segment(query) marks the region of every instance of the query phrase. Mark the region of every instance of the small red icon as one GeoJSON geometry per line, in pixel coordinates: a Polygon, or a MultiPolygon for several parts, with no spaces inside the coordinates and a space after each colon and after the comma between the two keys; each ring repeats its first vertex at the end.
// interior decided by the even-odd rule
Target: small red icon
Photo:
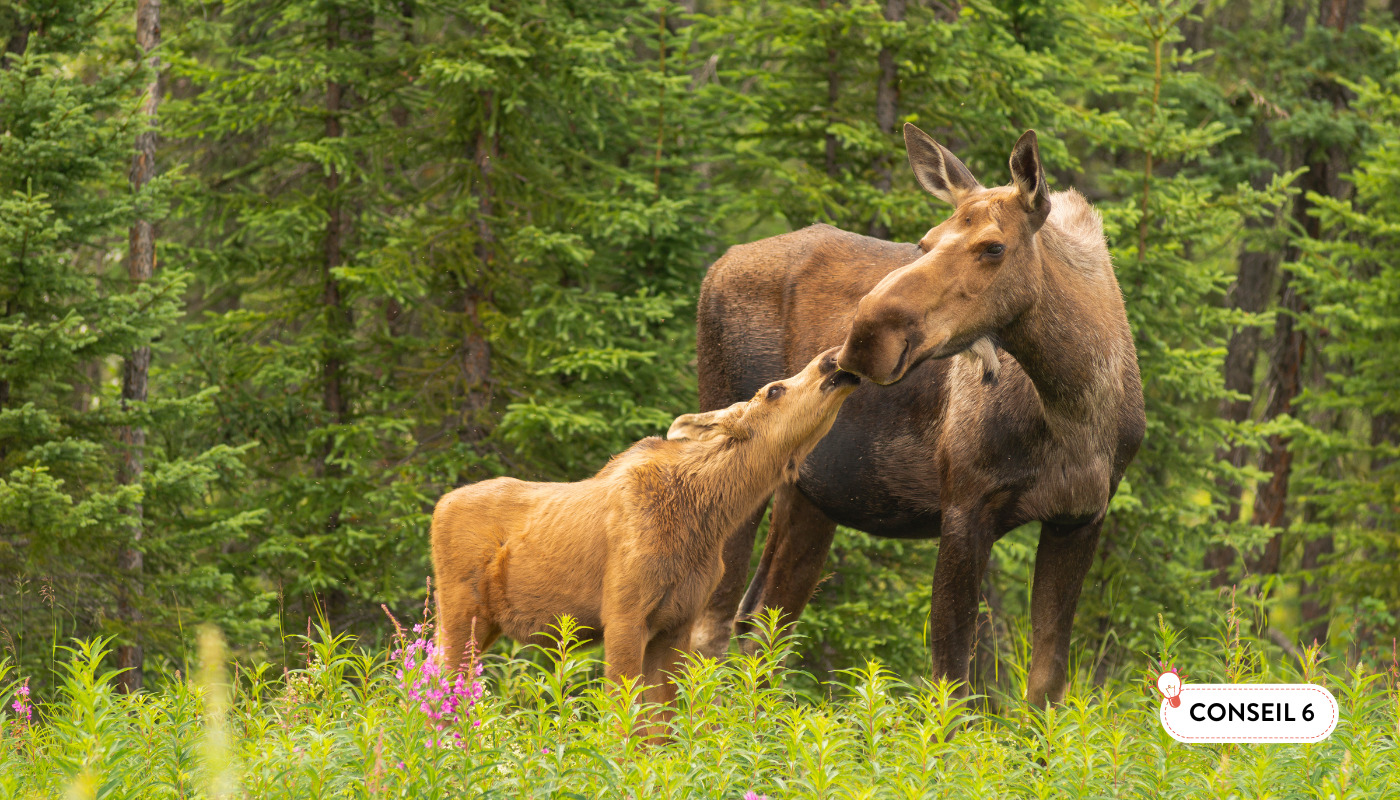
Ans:
{"type": "Polygon", "coordinates": [[[1172,708],[1180,707],[1181,701],[1179,696],[1182,686],[1182,680],[1175,667],[1160,674],[1157,680],[1156,685],[1172,708]]]}

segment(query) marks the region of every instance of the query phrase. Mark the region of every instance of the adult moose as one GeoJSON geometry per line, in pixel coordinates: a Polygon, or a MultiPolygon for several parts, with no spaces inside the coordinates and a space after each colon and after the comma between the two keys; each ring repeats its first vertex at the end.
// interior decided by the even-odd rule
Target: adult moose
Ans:
{"type": "Polygon", "coordinates": [[[693,634],[693,646],[712,656],[724,650],[734,626],[761,607],[777,607],[794,621],[812,596],[838,523],[888,538],[941,538],[933,579],[929,626],[934,675],[967,681],[980,585],[993,542],[1022,523],[1041,521],[1032,595],[1032,657],[1027,698],[1038,705],[1063,699],[1073,615],[1111,497],[1141,442],[1146,420],[1133,340],[1097,212],[1076,191],[1049,193],[1033,130],[1019,138],[1010,156],[1011,185],[985,189],[954,155],[912,124],[904,127],[909,161],[920,186],[956,209],[916,245],[885,242],[822,225],[732,248],[709,269],[697,306],[700,404],[706,410],[724,407],[798,368],[824,349],[844,342],[839,365],[868,379],[846,403],[830,433],[804,462],[797,483],[776,490],[768,542],[747,593],[742,583],[762,510],[739,528],[726,545],[726,574],[693,634]]]}

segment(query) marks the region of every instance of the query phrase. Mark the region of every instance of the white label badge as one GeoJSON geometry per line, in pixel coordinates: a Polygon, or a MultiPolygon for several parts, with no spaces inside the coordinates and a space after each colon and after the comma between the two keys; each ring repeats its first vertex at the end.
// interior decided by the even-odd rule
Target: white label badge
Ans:
{"type": "Polygon", "coordinates": [[[1333,695],[1326,688],[1310,684],[1275,684],[1239,685],[1183,684],[1170,687],[1160,709],[1160,720],[1166,731],[1176,740],[1185,743],[1309,743],[1322,741],[1332,733],[1338,722],[1339,708],[1333,695]]]}

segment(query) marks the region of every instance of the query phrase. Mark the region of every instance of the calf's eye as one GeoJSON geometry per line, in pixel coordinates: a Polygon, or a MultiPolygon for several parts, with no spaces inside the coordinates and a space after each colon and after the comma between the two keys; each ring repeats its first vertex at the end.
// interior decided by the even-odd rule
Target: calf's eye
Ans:
{"type": "Polygon", "coordinates": [[[987,246],[984,251],[985,254],[994,257],[1002,255],[1005,250],[1005,245],[998,243],[987,246]]]}
{"type": "Polygon", "coordinates": [[[780,384],[769,387],[766,395],[766,399],[772,401],[782,396],[785,392],[785,387],[780,384]]]}

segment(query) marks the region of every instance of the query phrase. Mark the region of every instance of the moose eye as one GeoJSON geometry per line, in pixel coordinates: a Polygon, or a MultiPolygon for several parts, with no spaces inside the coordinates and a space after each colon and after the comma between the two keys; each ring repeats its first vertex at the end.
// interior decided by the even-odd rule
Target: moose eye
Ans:
{"type": "Polygon", "coordinates": [[[785,387],[781,384],[776,384],[769,388],[766,394],[766,399],[772,401],[782,396],[785,392],[785,387]]]}
{"type": "Polygon", "coordinates": [[[987,246],[984,251],[985,254],[992,257],[996,257],[1002,255],[1005,251],[1005,246],[999,243],[995,243],[987,246]]]}

